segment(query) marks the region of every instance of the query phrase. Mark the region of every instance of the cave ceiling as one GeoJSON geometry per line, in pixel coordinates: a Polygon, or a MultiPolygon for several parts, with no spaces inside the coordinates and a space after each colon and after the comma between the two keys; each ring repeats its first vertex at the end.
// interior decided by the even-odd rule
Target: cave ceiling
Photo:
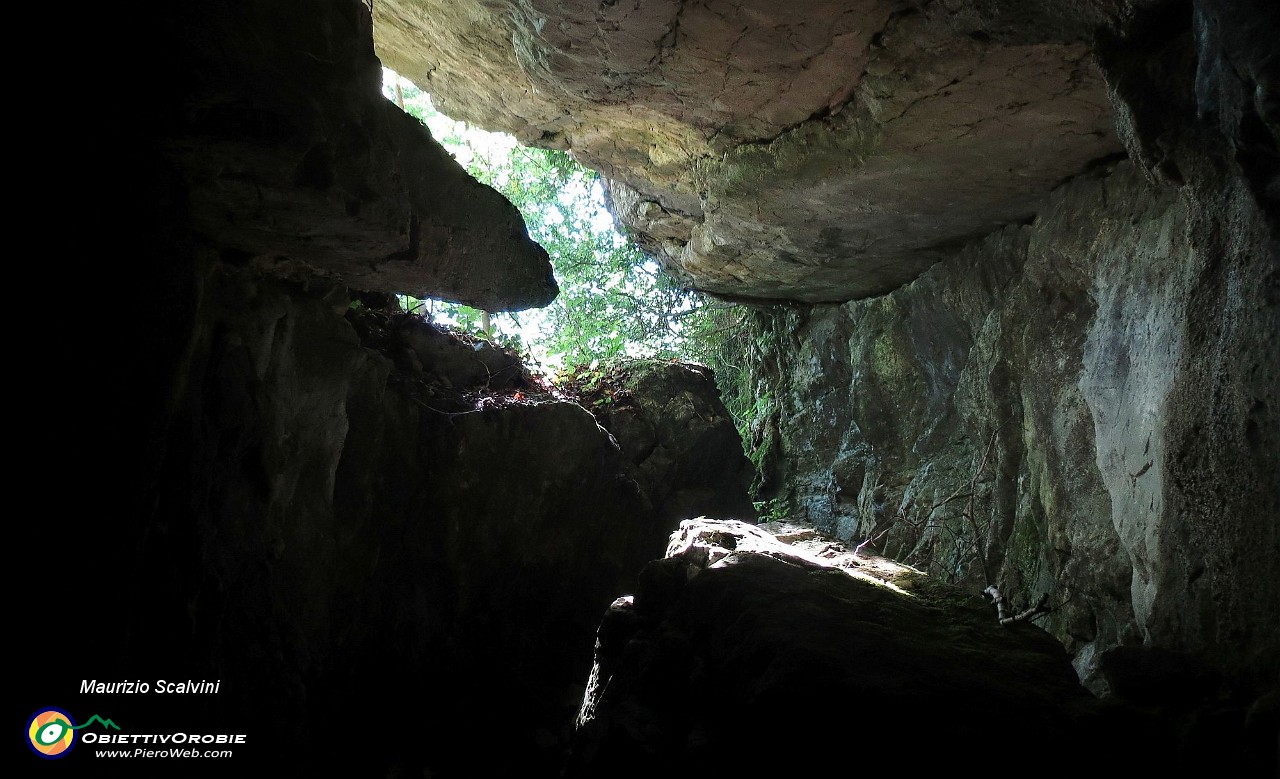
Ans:
{"type": "Polygon", "coordinates": [[[1106,85],[1093,60],[1089,41],[1095,30],[1122,26],[1135,3],[1012,4],[963,0],[923,3],[859,0],[797,4],[777,0],[625,1],[379,0],[375,5],[374,45],[382,63],[430,93],[441,112],[485,128],[510,132],[524,143],[564,149],[605,176],[614,212],[648,253],[687,285],[724,297],[832,303],[882,294],[902,285],[963,244],[1006,224],[1033,219],[1054,186],[1123,150],[1113,130],[1106,85]]]}

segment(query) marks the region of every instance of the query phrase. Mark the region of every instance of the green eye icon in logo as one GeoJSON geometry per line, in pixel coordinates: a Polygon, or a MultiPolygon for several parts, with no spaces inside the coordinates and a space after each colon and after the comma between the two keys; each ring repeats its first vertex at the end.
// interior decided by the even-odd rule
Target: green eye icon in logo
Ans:
{"type": "Polygon", "coordinates": [[[75,741],[76,732],[97,722],[105,729],[121,730],[111,719],[105,719],[95,714],[83,724],[77,725],[68,713],[60,709],[50,707],[41,710],[32,716],[27,725],[27,739],[29,747],[39,756],[48,759],[57,759],[68,753],[75,741]]]}
{"type": "Polygon", "coordinates": [[[67,712],[54,708],[47,708],[33,715],[28,725],[27,732],[29,745],[36,754],[47,759],[57,759],[67,754],[75,740],[75,723],[67,712]]]}

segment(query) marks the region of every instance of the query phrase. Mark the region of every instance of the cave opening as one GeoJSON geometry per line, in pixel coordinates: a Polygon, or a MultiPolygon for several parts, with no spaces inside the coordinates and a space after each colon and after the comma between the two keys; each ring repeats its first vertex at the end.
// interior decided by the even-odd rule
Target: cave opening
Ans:
{"type": "Polygon", "coordinates": [[[400,297],[406,311],[418,310],[434,319],[503,341],[549,375],[620,358],[674,359],[704,362],[719,374],[727,371],[722,344],[733,320],[741,319],[735,303],[713,298],[681,283],[641,250],[632,234],[609,210],[606,179],[575,161],[571,151],[522,145],[508,133],[486,131],[438,112],[427,93],[385,67],[383,95],[422,123],[470,175],[498,190],[520,209],[531,237],[548,250],[561,294],[548,307],[517,312],[485,312],[452,301],[416,298],[408,289],[400,297]]]}
{"type": "MultiPolygon", "coordinates": [[[[634,231],[619,221],[612,210],[607,178],[575,161],[571,151],[522,145],[508,133],[487,131],[441,114],[432,103],[430,95],[384,66],[382,95],[427,127],[433,137],[474,178],[498,190],[520,210],[530,237],[547,250],[560,292],[548,306],[520,311],[488,312],[446,299],[416,297],[410,289],[396,294],[402,311],[457,330],[464,338],[484,338],[501,349],[518,355],[539,389],[568,393],[591,404],[614,403],[627,393],[615,375],[627,361],[652,360],[695,364],[707,367],[744,443],[758,428],[764,405],[755,394],[750,367],[745,365],[734,342],[763,337],[770,318],[764,310],[700,291],[677,278],[639,245],[634,231]]],[[[768,497],[754,500],[756,512],[777,511],[768,497]]]]}

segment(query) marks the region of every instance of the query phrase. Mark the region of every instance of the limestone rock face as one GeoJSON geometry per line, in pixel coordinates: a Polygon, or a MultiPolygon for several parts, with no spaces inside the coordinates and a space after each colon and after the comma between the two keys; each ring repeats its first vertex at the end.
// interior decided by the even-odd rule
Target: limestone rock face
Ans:
{"type": "MultiPolygon", "coordinates": [[[[1034,224],[997,233],[888,297],[818,309],[778,324],[795,346],[783,403],[761,435],[782,445],[773,483],[811,519],[847,538],[878,537],[883,552],[916,564],[929,559],[956,578],[995,579],[1033,603],[1041,592],[1059,592],[1065,603],[1050,625],[1073,653],[1080,676],[1100,693],[1111,686],[1108,654],[1131,644],[1189,653],[1186,678],[1195,682],[1211,669],[1227,672],[1225,689],[1249,702],[1275,685],[1280,619],[1270,582],[1279,580],[1275,416],[1280,359],[1274,339],[1258,335],[1278,332],[1276,284],[1280,263],[1269,167],[1236,167],[1242,156],[1268,159],[1265,142],[1237,149],[1233,137],[1192,121],[1190,29],[1174,27],[1153,62],[1124,48],[1110,61],[1133,154],[1148,167],[1078,180],[1059,192],[1034,224]]],[[[1261,121],[1252,104],[1246,100],[1235,110],[1261,121]]]]}
{"type": "Polygon", "coordinates": [[[528,143],[565,148],[609,178],[615,213],[671,272],[699,289],[739,297],[836,301],[888,292],[974,237],[1036,214],[1050,188],[1095,160],[1119,151],[1102,80],[1084,40],[1093,25],[1118,22],[1115,10],[1085,5],[1070,13],[1044,8],[1038,17],[994,3],[934,2],[921,9],[885,0],[809,3],[800,15],[793,4],[771,0],[723,2],[587,3],[391,0],[375,4],[375,39],[382,62],[431,92],[442,111],[491,129],[504,129],[528,143]]]}
{"type": "Polygon", "coordinates": [[[875,536],[877,550],[956,579],[996,581],[1032,602],[1049,591],[1066,601],[1051,625],[1074,653],[1082,678],[1095,678],[1100,654],[1117,645],[1147,642],[1194,652],[1264,683],[1280,649],[1279,618],[1269,582],[1279,577],[1275,515],[1276,472],[1262,415],[1276,396],[1277,350],[1245,334],[1277,331],[1265,279],[1275,269],[1267,232],[1240,179],[1215,198],[1213,208],[1236,209],[1231,237],[1200,233],[1187,213],[1204,205],[1155,190],[1126,164],[1106,178],[1079,181],[1059,193],[1035,225],[1000,232],[888,297],[794,314],[775,325],[796,351],[783,369],[782,400],[760,432],[779,451],[765,487],[821,527],[854,542],[875,536]],[[1224,309],[1201,309],[1214,262],[1229,262],[1227,274],[1255,280],[1221,303],[1238,318],[1238,336],[1214,336],[1224,309]]]}

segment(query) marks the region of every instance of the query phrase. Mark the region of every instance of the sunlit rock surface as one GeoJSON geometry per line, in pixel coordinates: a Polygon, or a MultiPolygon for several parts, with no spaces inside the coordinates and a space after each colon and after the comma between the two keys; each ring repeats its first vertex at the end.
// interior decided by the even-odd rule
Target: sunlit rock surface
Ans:
{"type": "MultiPolygon", "coordinates": [[[[1172,734],[1163,723],[1133,711],[1101,706],[1078,684],[1065,651],[1049,634],[1026,622],[1002,627],[978,595],[937,584],[916,571],[875,558],[859,559],[846,549],[821,551],[787,544],[753,526],[702,518],[684,523],[664,558],[645,567],[634,597],[615,600],[601,624],[596,647],[596,662],[580,716],[568,777],[756,775],[762,766],[784,765],[805,776],[834,771],[944,770],[965,763],[1033,761],[1084,744],[1114,767],[1164,767],[1172,734]]],[[[781,528],[799,543],[803,542],[795,528],[781,528]]]]}

